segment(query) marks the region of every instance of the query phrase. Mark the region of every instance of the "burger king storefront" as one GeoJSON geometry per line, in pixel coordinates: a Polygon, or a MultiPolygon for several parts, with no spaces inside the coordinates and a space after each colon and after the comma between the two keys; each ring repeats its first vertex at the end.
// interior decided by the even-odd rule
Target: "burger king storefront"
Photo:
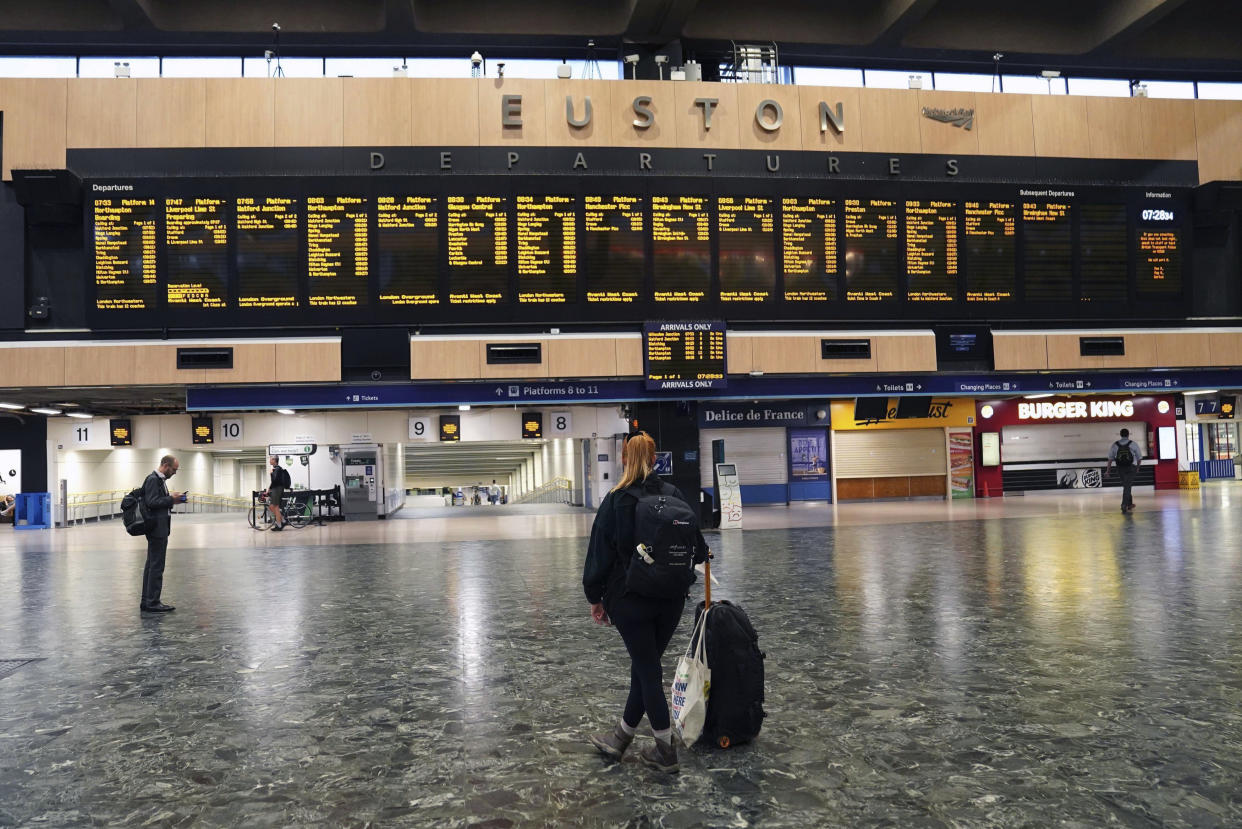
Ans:
{"type": "Polygon", "coordinates": [[[979,401],[975,431],[976,491],[981,498],[1046,491],[1097,490],[1121,486],[1118,476],[1104,474],[1109,448],[1125,427],[1144,455],[1135,482],[1136,489],[1172,489],[1178,486],[1176,421],[1173,400],[1165,396],[1126,396],[1052,397],[979,401]]]}

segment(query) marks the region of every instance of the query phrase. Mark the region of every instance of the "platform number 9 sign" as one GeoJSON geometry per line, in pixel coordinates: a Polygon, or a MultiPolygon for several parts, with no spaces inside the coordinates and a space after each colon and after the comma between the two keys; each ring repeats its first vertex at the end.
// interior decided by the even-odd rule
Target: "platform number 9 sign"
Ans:
{"type": "Polygon", "coordinates": [[[437,432],[433,429],[432,422],[430,417],[415,417],[411,416],[408,422],[408,434],[409,440],[416,442],[433,442],[439,439],[437,432]]]}
{"type": "Polygon", "coordinates": [[[562,436],[566,436],[573,432],[572,417],[572,413],[568,411],[552,412],[550,418],[550,430],[553,435],[562,436]]]}

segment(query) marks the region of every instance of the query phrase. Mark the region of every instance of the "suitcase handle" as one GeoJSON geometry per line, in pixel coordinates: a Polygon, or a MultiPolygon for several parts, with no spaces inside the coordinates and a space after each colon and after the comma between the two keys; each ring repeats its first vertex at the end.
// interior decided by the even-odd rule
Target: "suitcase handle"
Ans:
{"type": "Polygon", "coordinates": [[[711,585],[710,562],[710,556],[704,561],[705,583],[705,592],[704,609],[706,610],[711,604],[711,585]]]}

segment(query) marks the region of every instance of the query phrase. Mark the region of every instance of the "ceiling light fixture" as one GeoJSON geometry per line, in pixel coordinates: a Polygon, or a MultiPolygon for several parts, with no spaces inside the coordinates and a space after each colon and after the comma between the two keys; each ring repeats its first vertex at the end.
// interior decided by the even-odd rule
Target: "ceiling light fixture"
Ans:
{"type": "Polygon", "coordinates": [[[458,411],[471,411],[471,406],[467,404],[463,404],[458,406],[458,411]]]}
{"type": "Polygon", "coordinates": [[[1183,392],[1184,396],[1190,396],[1211,394],[1215,394],[1219,392],[1218,388],[1211,390],[1207,390],[1189,391],[1183,392]]]}
{"type": "Polygon", "coordinates": [[[276,410],[278,414],[287,415],[292,415],[296,414],[296,410],[285,408],[280,408],[276,410]]]}
{"type": "Polygon", "coordinates": [[[34,407],[30,409],[31,412],[46,415],[59,415],[63,413],[60,409],[38,407],[34,407]]]}
{"type": "Polygon", "coordinates": [[[0,402],[0,409],[13,410],[21,410],[25,408],[25,406],[20,404],[10,403],[4,402],[0,402]]]}
{"type": "Polygon", "coordinates": [[[93,419],[94,415],[88,413],[82,412],[68,412],[66,416],[79,419],[93,419]]]}
{"type": "Polygon", "coordinates": [[[1054,396],[1053,394],[1049,393],[1041,394],[1024,395],[1025,399],[1037,399],[1046,398],[1054,396]]]}

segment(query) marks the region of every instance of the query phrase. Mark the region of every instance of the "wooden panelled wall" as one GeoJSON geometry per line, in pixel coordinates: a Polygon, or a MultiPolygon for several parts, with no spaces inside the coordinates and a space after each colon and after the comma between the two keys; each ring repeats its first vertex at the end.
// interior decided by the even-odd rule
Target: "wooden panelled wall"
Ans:
{"type": "Polygon", "coordinates": [[[1242,329],[1199,329],[1172,331],[1072,331],[1047,333],[1025,332],[993,332],[995,369],[999,371],[1088,369],[1223,367],[1242,367],[1242,329]],[[1123,337],[1125,355],[1101,357],[1080,355],[1080,338],[1086,336],[1123,337]]]}
{"type": "Polygon", "coordinates": [[[0,79],[0,110],[4,112],[3,178],[14,168],[63,168],[66,148],[337,146],[606,146],[770,149],[1118,158],[1198,159],[1201,181],[1242,179],[1242,102],[1110,98],[679,82],[492,79],[0,79]],[[968,131],[921,117],[921,107],[976,109],[974,128],[968,131]],[[755,124],[755,108],[765,98],[781,103],[784,125],[770,133],[755,124]],[[820,131],[818,102],[844,106],[845,132],[820,131]],[[501,126],[501,95],[522,94],[522,127],[501,126]],[[574,96],[576,117],[582,118],[584,95],[592,98],[593,121],[581,129],[567,125],[565,96],[574,96]],[[649,95],[656,124],[644,130],[634,128],[633,98],[649,95]],[[710,130],[704,130],[699,97],[719,98],[710,130]]]}

